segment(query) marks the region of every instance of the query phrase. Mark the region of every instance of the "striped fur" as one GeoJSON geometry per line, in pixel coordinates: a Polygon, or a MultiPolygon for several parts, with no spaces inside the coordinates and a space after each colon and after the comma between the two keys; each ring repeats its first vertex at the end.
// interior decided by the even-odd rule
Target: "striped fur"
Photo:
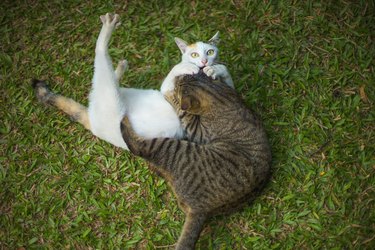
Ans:
{"type": "Polygon", "coordinates": [[[271,153],[265,132],[260,121],[254,113],[246,107],[237,92],[222,82],[215,82],[204,74],[182,76],[177,79],[174,94],[167,97],[176,110],[178,114],[185,132],[185,139],[163,138],[144,139],[136,135],[126,117],[122,120],[121,127],[122,135],[131,152],[151,162],[154,170],[161,174],[169,183],[178,199],[180,207],[186,213],[186,219],[183,230],[179,239],[176,249],[193,249],[206,219],[216,214],[227,213],[239,207],[254,197],[268,179],[270,172],[271,153]]]}

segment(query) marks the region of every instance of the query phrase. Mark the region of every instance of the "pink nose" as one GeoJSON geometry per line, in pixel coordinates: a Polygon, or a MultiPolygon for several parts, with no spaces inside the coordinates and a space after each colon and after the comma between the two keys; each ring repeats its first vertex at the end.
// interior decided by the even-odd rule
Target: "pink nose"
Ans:
{"type": "Polygon", "coordinates": [[[201,61],[203,65],[206,65],[208,61],[207,59],[202,59],[201,61]]]}

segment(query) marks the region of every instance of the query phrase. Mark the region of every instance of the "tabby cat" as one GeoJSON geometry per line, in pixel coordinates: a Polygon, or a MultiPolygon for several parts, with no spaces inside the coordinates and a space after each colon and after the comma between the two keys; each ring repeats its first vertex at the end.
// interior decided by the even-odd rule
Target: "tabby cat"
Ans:
{"type": "Polygon", "coordinates": [[[218,32],[207,43],[199,42],[189,45],[181,39],[177,38],[175,40],[182,53],[182,61],[171,70],[165,79],[161,87],[161,91],[127,88],[119,88],[119,81],[127,67],[127,60],[120,61],[115,71],[108,52],[108,44],[113,31],[119,24],[119,16],[107,14],[99,17],[103,25],[96,44],[95,54],[93,83],[89,98],[89,104],[88,108],[69,98],[53,93],[43,81],[34,80],[33,84],[37,97],[41,101],[55,106],[69,115],[98,137],[107,141],[116,146],[127,149],[127,145],[122,138],[119,124],[125,113],[128,115],[137,134],[147,138],[160,137],[170,137],[181,138],[183,133],[179,120],[173,108],[165,99],[163,94],[167,95],[176,77],[180,75],[197,73],[202,67],[206,74],[214,78],[222,78],[228,85],[233,87],[233,82],[225,66],[217,63],[218,51],[216,45],[218,41],[218,32]]]}
{"type": "Polygon", "coordinates": [[[176,110],[185,133],[186,139],[166,138],[160,138],[146,139],[137,135],[133,129],[129,119],[125,116],[121,123],[122,135],[132,153],[149,161],[152,169],[166,179],[176,196],[180,207],[186,215],[186,219],[175,249],[193,249],[206,219],[217,214],[228,213],[254,198],[268,179],[270,174],[271,153],[266,134],[258,117],[250,110],[246,106],[234,89],[220,81],[215,81],[200,71],[198,74],[177,77],[174,91],[167,98],[176,110]]]}

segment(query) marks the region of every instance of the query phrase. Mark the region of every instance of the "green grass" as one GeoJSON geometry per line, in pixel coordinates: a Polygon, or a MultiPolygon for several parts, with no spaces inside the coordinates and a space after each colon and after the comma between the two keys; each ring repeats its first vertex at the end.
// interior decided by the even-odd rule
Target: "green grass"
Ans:
{"type": "Polygon", "coordinates": [[[0,97],[0,249],[65,249],[153,249],[174,244],[180,232],[184,217],[164,181],[150,173],[145,162],[94,137],[80,126],[52,108],[47,108],[37,103],[30,86],[31,78],[47,79],[54,90],[86,104],[93,70],[94,45],[101,26],[99,15],[109,12],[119,13],[123,22],[112,38],[111,53],[115,61],[125,57],[130,63],[130,70],[123,81],[124,86],[158,88],[171,67],[180,60],[179,51],[173,40],[174,35],[190,41],[209,39],[217,30],[221,32],[221,59],[228,65],[238,90],[249,105],[261,114],[268,132],[273,152],[273,178],[263,194],[254,203],[243,211],[230,216],[213,218],[203,232],[197,247],[201,249],[375,249],[375,108],[375,76],[374,69],[375,47],[375,7],[373,1],[207,1],[148,1],[142,4],[137,1],[4,1],[0,2],[0,97]]]}

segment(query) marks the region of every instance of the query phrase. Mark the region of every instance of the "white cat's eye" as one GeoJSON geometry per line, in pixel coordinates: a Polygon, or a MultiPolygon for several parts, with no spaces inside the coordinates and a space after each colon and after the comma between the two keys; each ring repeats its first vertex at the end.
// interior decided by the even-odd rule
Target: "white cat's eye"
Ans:
{"type": "Polygon", "coordinates": [[[192,54],[191,52],[191,57],[194,58],[200,57],[199,56],[199,54],[195,52],[193,52],[192,54]]]}
{"type": "Polygon", "coordinates": [[[211,49],[207,51],[207,55],[212,56],[210,55],[214,55],[214,51],[215,50],[211,49]]]}

